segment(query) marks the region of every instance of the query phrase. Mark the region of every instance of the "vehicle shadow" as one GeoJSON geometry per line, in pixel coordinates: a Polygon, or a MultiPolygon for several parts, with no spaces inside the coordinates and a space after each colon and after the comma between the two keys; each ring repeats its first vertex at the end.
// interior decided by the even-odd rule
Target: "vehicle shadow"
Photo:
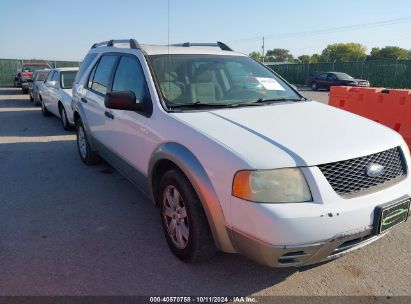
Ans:
{"type": "Polygon", "coordinates": [[[159,211],[152,203],[123,177],[104,162],[94,167],[85,166],[79,159],[74,140],[43,143],[36,142],[24,143],[0,144],[0,173],[0,182],[5,189],[0,197],[0,221],[2,225],[2,234],[0,238],[2,261],[2,279],[9,283],[2,291],[3,295],[33,294],[38,295],[154,295],[249,295],[282,282],[298,270],[294,268],[284,269],[272,269],[255,263],[239,255],[218,253],[211,261],[201,264],[187,264],[174,257],[168,248],[161,226],[159,211]]]}

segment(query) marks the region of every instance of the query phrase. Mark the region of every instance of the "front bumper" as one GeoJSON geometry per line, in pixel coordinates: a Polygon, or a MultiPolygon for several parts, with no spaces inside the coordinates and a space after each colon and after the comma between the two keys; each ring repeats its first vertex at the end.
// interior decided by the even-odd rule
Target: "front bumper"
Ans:
{"type": "Polygon", "coordinates": [[[272,245],[259,240],[233,229],[228,229],[233,242],[237,251],[247,257],[257,262],[270,267],[286,267],[310,265],[338,258],[349,252],[360,248],[374,242],[387,234],[373,235],[371,226],[363,231],[351,231],[339,234],[328,240],[316,243],[296,245],[272,245]]]}

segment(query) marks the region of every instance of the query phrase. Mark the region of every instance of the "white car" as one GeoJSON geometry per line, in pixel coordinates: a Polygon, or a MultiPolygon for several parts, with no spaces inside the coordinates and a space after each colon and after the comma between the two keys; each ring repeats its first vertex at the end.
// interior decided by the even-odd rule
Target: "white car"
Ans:
{"type": "Polygon", "coordinates": [[[72,106],[72,87],[78,68],[58,68],[50,70],[40,89],[39,95],[43,116],[50,116],[50,114],[60,117],[62,125],[65,130],[70,130],[74,124],[72,106]]]}
{"type": "Polygon", "coordinates": [[[406,220],[409,212],[411,188],[411,179],[409,175],[410,152],[402,137],[391,129],[358,116],[305,98],[273,71],[244,55],[233,51],[224,44],[184,44],[172,46],[140,45],[133,39],[98,43],[93,46],[83,61],[73,87],[73,105],[79,155],[85,164],[94,164],[101,155],[131,181],[159,207],[161,221],[168,244],[173,253],[182,260],[191,262],[208,260],[218,249],[224,252],[239,253],[270,267],[300,266],[332,259],[377,240],[386,234],[390,228],[406,220]]]}

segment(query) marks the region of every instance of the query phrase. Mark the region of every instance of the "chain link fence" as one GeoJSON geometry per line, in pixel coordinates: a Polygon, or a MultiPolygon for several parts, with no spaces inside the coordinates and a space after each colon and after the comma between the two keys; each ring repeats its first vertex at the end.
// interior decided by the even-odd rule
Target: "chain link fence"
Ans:
{"type": "Polygon", "coordinates": [[[309,76],[321,73],[334,71],[339,72],[344,72],[355,78],[369,80],[372,86],[377,87],[411,89],[411,60],[377,60],[373,61],[347,62],[334,62],[310,64],[275,64],[275,65],[268,63],[267,66],[279,74],[284,78],[291,83],[299,85],[303,85],[309,76]]]}
{"type": "Polygon", "coordinates": [[[0,59],[0,85],[6,85],[13,84],[14,80],[14,76],[20,71],[24,62],[47,62],[50,66],[54,68],[67,67],[78,67],[81,63],[77,61],[62,61],[40,60],[32,60],[10,59],[0,59]]]}

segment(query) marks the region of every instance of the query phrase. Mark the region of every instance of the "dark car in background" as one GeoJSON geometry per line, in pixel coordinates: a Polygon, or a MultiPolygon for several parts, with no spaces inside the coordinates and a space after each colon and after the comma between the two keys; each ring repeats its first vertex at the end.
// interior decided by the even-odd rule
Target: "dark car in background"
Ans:
{"type": "Polygon", "coordinates": [[[312,90],[315,91],[319,89],[329,89],[333,86],[345,86],[366,87],[370,87],[370,81],[360,79],[356,79],[349,75],[345,73],[337,72],[327,72],[311,76],[307,79],[306,84],[311,87],[312,90]]]}
{"type": "Polygon", "coordinates": [[[34,71],[38,70],[51,69],[51,67],[49,64],[42,62],[27,62],[22,65],[22,69],[21,70],[15,77],[14,82],[14,86],[19,87],[21,87],[24,94],[30,93],[29,92],[29,84],[27,80],[31,78],[33,74],[34,71]]]}

